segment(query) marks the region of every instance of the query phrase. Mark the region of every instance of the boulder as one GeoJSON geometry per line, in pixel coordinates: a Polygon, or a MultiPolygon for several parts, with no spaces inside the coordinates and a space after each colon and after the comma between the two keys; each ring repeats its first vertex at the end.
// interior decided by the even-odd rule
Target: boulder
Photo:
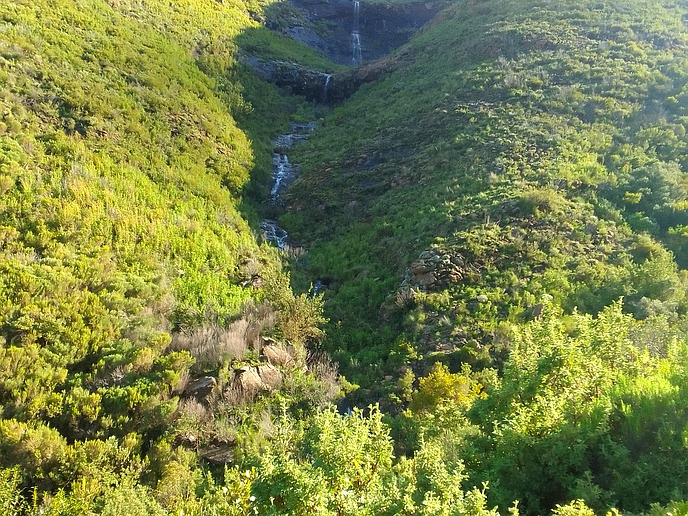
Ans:
{"type": "Polygon", "coordinates": [[[244,393],[256,393],[265,388],[256,368],[254,367],[246,366],[239,370],[235,379],[235,383],[244,393]]]}
{"type": "Polygon", "coordinates": [[[422,288],[426,288],[432,285],[436,282],[436,278],[431,274],[424,274],[415,276],[412,283],[422,288]]]}
{"type": "Polygon", "coordinates": [[[432,271],[433,267],[423,262],[416,261],[411,264],[410,268],[410,272],[415,275],[424,274],[432,271]]]}
{"type": "Polygon", "coordinates": [[[217,380],[213,377],[209,376],[205,376],[200,378],[195,379],[189,383],[184,391],[184,395],[188,397],[203,398],[207,397],[217,385],[217,380]]]}
{"type": "Polygon", "coordinates": [[[233,448],[227,444],[218,445],[220,444],[211,444],[200,451],[200,455],[205,459],[212,463],[225,465],[233,461],[234,455],[233,448]]]}
{"type": "Polygon", "coordinates": [[[283,377],[282,373],[278,369],[273,366],[268,364],[269,365],[262,365],[257,367],[256,370],[258,376],[262,382],[264,388],[271,390],[277,389],[281,386],[283,377]]]}
{"type": "Polygon", "coordinates": [[[545,306],[541,303],[537,303],[539,304],[534,305],[532,310],[533,312],[533,317],[537,319],[541,317],[544,307],[545,306]]]}
{"type": "Polygon", "coordinates": [[[263,346],[271,346],[269,345],[278,346],[279,342],[275,339],[271,337],[261,336],[260,337],[262,347],[263,346]]]}

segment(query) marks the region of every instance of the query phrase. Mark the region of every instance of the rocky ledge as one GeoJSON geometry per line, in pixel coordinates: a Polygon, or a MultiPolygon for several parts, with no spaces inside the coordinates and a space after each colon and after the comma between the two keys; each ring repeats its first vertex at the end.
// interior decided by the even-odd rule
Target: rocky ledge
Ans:
{"type": "MultiPolygon", "coordinates": [[[[268,17],[267,25],[275,27],[327,57],[337,64],[352,65],[352,35],[354,12],[354,2],[350,0],[289,0],[292,6],[301,11],[302,15],[291,17],[291,22],[285,28],[268,17]]],[[[358,30],[360,34],[362,57],[364,62],[378,59],[387,55],[407,42],[416,31],[433,18],[446,2],[438,1],[397,4],[372,3],[362,0],[359,5],[359,17],[358,30]]]]}
{"type": "Polygon", "coordinates": [[[363,84],[373,82],[383,75],[398,69],[409,61],[410,55],[406,52],[402,52],[395,55],[335,74],[328,74],[285,61],[276,61],[250,57],[244,58],[244,62],[250,66],[261,79],[282,88],[287,89],[289,93],[302,96],[311,101],[330,104],[336,104],[344,101],[359,89],[363,84]]]}

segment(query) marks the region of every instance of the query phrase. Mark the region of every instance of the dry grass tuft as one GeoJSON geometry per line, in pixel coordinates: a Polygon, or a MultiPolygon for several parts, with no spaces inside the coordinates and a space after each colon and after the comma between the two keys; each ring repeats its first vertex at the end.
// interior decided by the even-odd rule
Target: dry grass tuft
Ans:
{"type": "Polygon", "coordinates": [[[334,400],[338,397],[341,390],[339,383],[339,377],[338,366],[332,362],[327,354],[321,351],[310,353],[307,362],[308,369],[322,386],[322,396],[328,401],[334,400]]]}
{"type": "Polygon", "coordinates": [[[196,361],[193,367],[196,372],[201,372],[218,369],[224,362],[243,358],[248,349],[247,333],[250,323],[243,318],[230,324],[228,328],[222,328],[218,326],[205,326],[173,335],[170,350],[187,350],[194,357],[196,361]]]}

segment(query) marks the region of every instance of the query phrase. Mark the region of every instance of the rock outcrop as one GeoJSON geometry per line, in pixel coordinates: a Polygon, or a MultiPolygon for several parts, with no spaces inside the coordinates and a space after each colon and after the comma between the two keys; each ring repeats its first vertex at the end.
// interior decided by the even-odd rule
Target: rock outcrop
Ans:
{"type": "Polygon", "coordinates": [[[190,381],[184,391],[184,396],[200,399],[204,398],[211,394],[217,383],[216,378],[209,376],[204,376],[190,381]]]}
{"type": "Polygon", "coordinates": [[[252,68],[258,77],[281,88],[287,89],[291,94],[303,96],[308,100],[320,102],[325,102],[325,84],[327,80],[328,74],[285,61],[277,61],[262,59],[254,57],[248,57],[243,60],[252,68]]]}
{"type": "Polygon", "coordinates": [[[300,95],[311,101],[330,104],[336,104],[344,101],[359,89],[363,84],[373,82],[385,73],[389,73],[399,68],[408,61],[409,53],[402,53],[331,75],[288,62],[267,60],[254,57],[244,57],[244,62],[249,65],[260,78],[281,88],[287,89],[291,94],[300,95]]]}
{"type": "MultiPolygon", "coordinates": [[[[284,32],[294,39],[308,46],[327,57],[333,62],[344,65],[352,65],[352,47],[351,34],[353,19],[353,2],[349,0],[290,0],[291,4],[302,12],[302,16],[294,16],[288,27],[282,28],[271,22],[269,13],[267,24],[284,32]]],[[[408,3],[403,5],[388,3],[368,3],[364,0],[360,4],[358,29],[362,45],[362,57],[364,62],[378,59],[387,55],[407,42],[416,31],[433,18],[445,3],[440,1],[408,3]]]]}
{"type": "Polygon", "coordinates": [[[199,451],[199,452],[202,457],[210,462],[217,464],[225,465],[231,462],[234,458],[233,446],[230,444],[211,444],[199,451]]]}
{"type": "Polygon", "coordinates": [[[254,395],[261,391],[266,390],[271,391],[280,387],[283,379],[283,374],[275,367],[269,364],[257,366],[245,366],[235,372],[235,376],[230,385],[229,389],[237,389],[247,395],[254,395]]]}
{"type": "Polygon", "coordinates": [[[342,72],[333,75],[328,86],[326,102],[330,104],[336,104],[344,101],[352,95],[364,84],[374,82],[384,74],[393,72],[408,63],[411,55],[407,52],[403,52],[389,57],[372,62],[364,64],[355,68],[342,72]]]}
{"type": "Polygon", "coordinates": [[[401,285],[401,290],[413,289],[419,291],[427,291],[442,290],[451,284],[460,282],[465,275],[477,272],[472,266],[467,264],[464,258],[458,254],[449,254],[438,248],[434,247],[423,252],[407,269],[401,285]]]}

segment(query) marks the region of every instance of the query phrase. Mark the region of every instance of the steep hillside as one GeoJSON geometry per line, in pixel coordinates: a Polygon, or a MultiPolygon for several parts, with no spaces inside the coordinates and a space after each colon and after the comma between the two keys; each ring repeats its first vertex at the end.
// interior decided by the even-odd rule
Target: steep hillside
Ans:
{"type": "MultiPolygon", "coordinates": [[[[601,512],[613,506],[632,511],[646,510],[649,498],[662,502],[685,497],[670,476],[682,477],[686,456],[674,434],[685,424],[680,402],[666,413],[659,399],[645,389],[663,382],[651,372],[676,342],[685,342],[687,209],[688,6],[683,2],[459,2],[444,11],[399,53],[401,66],[361,90],[333,113],[299,156],[305,167],[290,192],[290,205],[281,222],[310,250],[300,262],[304,282],[322,280],[330,324],[324,345],[349,381],[359,385],[343,403],[362,406],[374,400],[393,415],[392,429],[399,451],[411,454],[428,435],[444,436],[467,467],[470,485],[494,481],[488,497],[502,508],[518,498],[525,513],[540,514],[569,499],[582,498],[601,512]],[[471,381],[480,383],[485,400],[469,401],[471,381]],[[595,329],[580,315],[601,313],[595,329]],[[653,377],[647,382],[628,379],[637,375],[653,377]]],[[[683,380],[673,377],[671,389],[684,393],[683,380]]]]}
{"type": "MultiPolygon", "coordinates": [[[[259,243],[246,218],[257,226],[257,218],[243,196],[252,177],[254,192],[266,187],[271,173],[271,137],[301,105],[298,99],[284,99],[238,63],[235,38],[258,25],[249,14],[263,8],[258,4],[200,1],[176,2],[28,1],[0,4],[0,374],[0,466],[20,466],[25,485],[54,492],[77,481],[90,483],[84,499],[98,500],[125,469],[154,483],[171,465],[184,463],[184,448],[219,447],[226,457],[230,444],[250,440],[260,413],[270,414],[271,400],[254,410],[246,380],[258,370],[257,391],[280,384],[284,373],[260,357],[260,333],[291,341],[294,359],[272,344],[292,388],[278,394],[281,411],[317,393],[320,380],[293,366],[303,367],[306,340],[319,335],[320,306],[317,300],[293,296],[275,250],[259,243]],[[159,464],[150,471],[145,451],[153,449],[159,464]]],[[[266,48],[281,39],[265,33],[263,41],[266,48]]],[[[282,56],[290,55],[290,45],[277,46],[282,56]]]]}
{"type": "Polygon", "coordinates": [[[530,319],[545,293],[567,309],[594,313],[623,296],[625,310],[642,319],[659,313],[673,318],[685,313],[685,277],[674,260],[685,266],[686,182],[686,68],[688,33],[684,3],[570,2],[563,6],[542,2],[486,2],[459,3],[445,11],[403,50],[405,65],[361,90],[345,105],[336,109],[302,155],[304,172],[291,191],[291,209],[282,220],[311,250],[304,263],[310,278],[324,278],[333,288],[328,295],[333,328],[328,345],[355,378],[390,374],[411,357],[441,351],[441,359],[455,365],[465,360],[484,365],[499,359],[501,336],[508,325],[530,319]],[[395,348],[395,358],[386,366],[390,350],[395,348]]]}
{"type": "MultiPolygon", "coordinates": [[[[348,71],[279,32],[299,13],[287,3],[198,0],[16,0],[0,4],[0,508],[8,515],[468,515],[685,514],[688,510],[688,346],[686,248],[688,233],[688,3],[681,1],[493,0],[424,4],[426,10],[444,9],[390,57],[348,71]],[[290,148],[290,160],[303,165],[287,193],[269,196],[273,159],[281,163],[289,124],[310,133],[308,143],[290,148]],[[265,70],[298,71],[313,79],[315,104],[297,96],[293,84],[277,89],[260,81],[246,63],[265,70]],[[279,222],[289,230],[291,247],[281,252],[261,241],[258,211],[271,216],[284,209],[279,222]],[[354,85],[331,99],[344,104],[329,112],[325,85],[346,77],[354,85]]],[[[420,4],[398,0],[399,12],[413,12],[420,4]]]]}

